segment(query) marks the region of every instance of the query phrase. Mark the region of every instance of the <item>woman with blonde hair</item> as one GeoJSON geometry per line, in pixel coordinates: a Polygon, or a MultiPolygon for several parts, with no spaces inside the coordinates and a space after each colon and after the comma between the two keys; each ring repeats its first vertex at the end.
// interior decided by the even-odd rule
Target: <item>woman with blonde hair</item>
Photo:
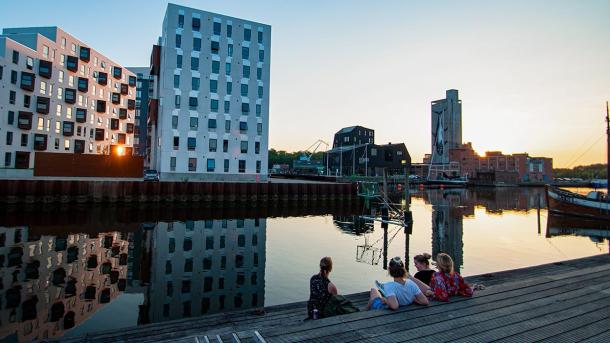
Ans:
{"type": "Polygon", "coordinates": [[[466,297],[472,297],[475,288],[466,283],[460,275],[454,271],[454,263],[451,257],[447,254],[443,253],[438,253],[436,260],[436,265],[438,272],[434,273],[430,282],[430,286],[433,299],[448,302],[450,296],[458,295],[466,297]]]}

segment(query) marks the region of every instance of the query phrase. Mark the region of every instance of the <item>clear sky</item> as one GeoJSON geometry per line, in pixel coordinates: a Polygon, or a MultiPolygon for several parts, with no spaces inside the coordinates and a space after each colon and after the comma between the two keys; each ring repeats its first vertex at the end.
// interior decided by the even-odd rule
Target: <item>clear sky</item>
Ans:
{"type": "MultiPolygon", "coordinates": [[[[610,99],[610,0],[414,1],[285,1],[176,0],[175,3],[272,25],[270,132],[270,147],[292,151],[306,148],[319,138],[331,142],[334,133],[344,126],[361,125],[376,129],[376,143],[405,142],[417,163],[430,149],[430,101],[444,97],[446,89],[457,88],[463,101],[463,140],[472,141],[476,151],[501,150],[507,153],[526,152],[555,158],[555,167],[604,162],[606,150],[604,124],[605,101],[610,99]]],[[[43,1],[0,1],[0,27],[57,25],[124,66],[148,66],[151,46],[159,35],[167,1],[122,0],[84,1],[65,0],[43,1]]]]}

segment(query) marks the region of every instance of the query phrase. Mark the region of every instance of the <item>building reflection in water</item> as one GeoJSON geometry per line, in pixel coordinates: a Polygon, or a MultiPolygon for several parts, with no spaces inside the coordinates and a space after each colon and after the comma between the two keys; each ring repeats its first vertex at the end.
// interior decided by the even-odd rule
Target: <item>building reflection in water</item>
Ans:
{"type": "Polygon", "coordinates": [[[83,233],[58,236],[37,233],[28,227],[0,227],[0,338],[22,341],[35,341],[61,336],[63,332],[81,323],[102,307],[109,303],[126,288],[126,282],[129,242],[127,235],[116,232],[101,233],[91,236],[83,233]]]}
{"type": "Polygon", "coordinates": [[[147,283],[144,303],[140,308],[138,324],[144,324],[226,311],[264,306],[265,286],[265,261],[266,219],[231,219],[176,222],[158,222],[153,229],[147,233],[147,240],[141,243],[145,245],[144,254],[149,256],[150,266],[142,268],[150,270],[149,280],[142,280],[147,283]]]}

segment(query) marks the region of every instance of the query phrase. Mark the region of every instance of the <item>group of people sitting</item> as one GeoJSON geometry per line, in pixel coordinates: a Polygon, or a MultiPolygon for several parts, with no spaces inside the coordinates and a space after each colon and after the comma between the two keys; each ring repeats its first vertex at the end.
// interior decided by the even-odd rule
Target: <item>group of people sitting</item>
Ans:
{"type": "MultiPolygon", "coordinates": [[[[388,282],[382,283],[375,281],[377,287],[370,289],[370,295],[366,310],[380,310],[385,309],[396,310],[401,306],[405,306],[414,303],[421,305],[428,305],[431,300],[447,302],[451,296],[458,295],[471,298],[475,289],[483,289],[482,285],[469,285],[464,280],[454,269],[454,262],[448,254],[439,253],[436,258],[436,265],[437,271],[431,270],[430,265],[431,254],[425,253],[414,257],[414,262],[417,272],[413,277],[409,274],[402,259],[398,256],[391,259],[388,265],[388,271],[393,280],[388,282]]],[[[329,275],[332,270],[332,258],[325,257],[320,260],[320,272],[310,278],[310,298],[308,302],[308,318],[313,319],[339,314],[353,312],[351,303],[338,295],[337,287],[330,281],[329,275]]]]}

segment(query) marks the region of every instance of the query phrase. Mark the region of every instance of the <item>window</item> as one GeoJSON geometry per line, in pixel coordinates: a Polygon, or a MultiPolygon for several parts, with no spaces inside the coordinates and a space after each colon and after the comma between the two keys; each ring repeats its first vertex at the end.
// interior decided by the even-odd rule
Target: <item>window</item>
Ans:
{"type": "Polygon", "coordinates": [[[12,145],[13,139],[13,132],[8,131],[6,134],[6,145],[12,145]]]}
{"type": "Polygon", "coordinates": [[[65,102],[71,104],[77,103],[76,102],[76,90],[71,88],[66,88],[65,91],[65,102]]]}
{"type": "Polygon", "coordinates": [[[36,112],[39,113],[44,114],[48,114],[50,109],[50,98],[46,97],[38,96],[36,100],[36,112]]]}
{"type": "Polygon", "coordinates": [[[227,173],[229,172],[229,165],[230,167],[229,163],[230,163],[228,159],[225,159],[224,162],[224,172],[227,173]]]}
{"type": "Polygon", "coordinates": [[[259,62],[263,62],[264,60],[264,50],[259,50],[259,62]]]}
{"type": "Polygon", "coordinates": [[[256,161],[256,173],[260,173],[261,171],[261,161],[256,161]]]}
{"type": "Polygon", "coordinates": [[[226,100],[224,102],[224,111],[225,113],[229,113],[230,109],[230,101],[226,100]]]}
{"type": "Polygon", "coordinates": [[[30,108],[31,102],[31,96],[29,95],[24,95],[23,106],[27,108],[30,108]]]}
{"type": "Polygon", "coordinates": [[[225,75],[230,76],[231,74],[231,63],[226,63],[225,66],[225,75]]]}
{"type": "Polygon", "coordinates": [[[240,132],[243,133],[247,132],[248,126],[247,127],[247,122],[240,122],[239,129],[240,127],[240,132]]]}
{"type": "Polygon", "coordinates": [[[85,123],[87,118],[87,109],[83,108],[77,108],[75,118],[76,122],[85,123]]]}
{"type": "Polygon", "coordinates": [[[259,80],[259,82],[262,78],[262,68],[257,68],[257,80],[259,80]]]}
{"type": "Polygon", "coordinates": [[[255,154],[259,154],[260,152],[260,142],[255,142],[255,154]]]}
{"type": "Polygon", "coordinates": [[[178,150],[179,148],[179,138],[178,136],[174,136],[173,139],[173,148],[174,150],[178,150]]]}
{"type": "Polygon", "coordinates": [[[18,116],[18,128],[25,130],[30,130],[32,127],[32,118],[33,114],[30,112],[19,111],[18,116]]]}
{"type": "MultiPolygon", "coordinates": [[[[195,130],[199,129],[198,128],[198,117],[190,117],[190,129],[195,130]]],[[[176,117],[177,119],[177,116],[176,117]]]]}
{"type": "Polygon", "coordinates": [[[198,98],[196,97],[189,97],[189,107],[192,109],[196,109],[198,105],[198,98]]]}
{"type": "Polygon", "coordinates": [[[198,91],[200,88],[200,79],[198,78],[193,77],[192,80],[192,90],[194,91],[198,91]]]}
{"type": "Polygon", "coordinates": [[[233,56],[233,44],[228,44],[227,51],[228,56],[231,57],[233,56]]]}
{"type": "Polygon", "coordinates": [[[247,47],[242,47],[242,59],[247,60],[249,59],[249,48],[247,47]]]}
{"type": "Polygon", "coordinates": [[[228,133],[230,132],[231,128],[231,122],[230,120],[226,120],[225,123],[225,132],[228,133]]]}
{"type": "Polygon", "coordinates": [[[12,55],[12,61],[14,64],[18,64],[19,60],[19,52],[14,50],[13,50],[12,55]]]}
{"type": "Polygon", "coordinates": [[[243,78],[250,78],[250,66],[248,66],[244,65],[242,69],[243,74],[243,78]]]}
{"type": "Polygon", "coordinates": [[[63,135],[66,136],[73,136],[74,134],[74,122],[64,121],[63,120],[62,127],[63,135]]]}
{"type": "Polygon", "coordinates": [[[181,55],[177,55],[176,66],[176,68],[182,68],[182,66],[183,56],[181,55]]]}
{"type": "Polygon", "coordinates": [[[40,93],[42,94],[46,94],[47,83],[43,81],[41,81],[40,84],[40,93]]]}
{"type": "Polygon", "coordinates": [[[35,75],[32,73],[25,72],[21,72],[20,88],[25,90],[32,91],[34,90],[34,85],[35,75]]]}
{"type": "Polygon", "coordinates": [[[214,172],[215,170],[215,159],[207,159],[207,172],[214,172]]]}
{"type": "Polygon", "coordinates": [[[8,116],[7,121],[9,125],[13,125],[14,123],[14,111],[8,111],[8,116]]]}
{"type": "Polygon", "coordinates": [[[5,161],[4,163],[5,167],[9,167],[11,164],[12,157],[12,153],[10,152],[6,152],[5,155],[5,161]]]}
{"type": "Polygon", "coordinates": [[[34,137],[34,149],[37,150],[42,151],[46,150],[47,146],[47,135],[41,134],[35,134],[34,137]]]}
{"type": "Polygon", "coordinates": [[[229,24],[227,26],[227,37],[230,38],[232,37],[232,26],[233,25],[229,24]]]}
{"type": "Polygon", "coordinates": [[[193,40],[193,51],[201,51],[201,38],[194,37],[193,40]]]}
{"type": "Polygon", "coordinates": [[[184,264],[184,272],[192,272],[193,270],[193,259],[191,258],[186,258],[184,264]]]}
{"type": "Polygon", "coordinates": [[[172,273],[172,262],[169,260],[167,260],[165,266],[165,274],[168,275],[172,273]]]}
{"type": "Polygon", "coordinates": [[[79,52],[79,57],[82,61],[87,62],[89,62],[90,58],[90,49],[87,47],[85,47],[81,46],[79,52]]]}
{"type": "Polygon", "coordinates": [[[212,61],[212,73],[219,74],[220,64],[220,62],[218,61],[212,61]]]}
{"type": "Polygon", "coordinates": [[[68,139],[64,139],[64,149],[65,151],[69,151],[70,149],[70,140],[68,139]]]}
{"type": "Polygon", "coordinates": [[[172,127],[173,129],[177,129],[178,127],[178,118],[180,117],[176,116],[172,116],[172,127]]]}
{"type": "Polygon", "coordinates": [[[249,105],[249,103],[242,103],[242,114],[244,115],[248,115],[250,110],[249,105]]]}
{"type": "Polygon", "coordinates": [[[199,69],[199,58],[195,57],[191,57],[191,70],[198,71],[199,69]]]}
{"type": "Polygon", "coordinates": [[[200,18],[192,18],[192,28],[194,31],[198,31],[200,30],[201,22],[200,18]]]}
{"type": "Polygon", "coordinates": [[[245,173],[246,169],[246,161],[244,160],[239,160],[238,163],[238,172],[241,173],[245,173]]]}
{"type": "Polygon", "coordinates": [[[251,39],[251,29],[247,28],[244,28],[244,40],[246,41],[250,41],[251,39]]]}
{"type": "Polygon", "coordinates": [[[223,152],[226,152],[224,153],[228,152],[228,140],[224,139],[226,140],[223,140],[223,152]]]}
{"type": "Polygon", "coordinates": [[[180,84],[180,75],[175,74],[174,77],[174,88],[179,88],[180,84]]]}
{"type": "Polygon", "coordinates": [[[119,119],[113,118],[111,118],[110,121],[110,129],[113,130],[118,130],[119,128],[119,119]]]}
{"type": "Polygon", "coordinates": [[[247,153],[248,151],[248,141],[241,141],[241,153],[247,153]]]}
{"type": "MultiPolygon", "coordinates": [[[[170,171],[175,171],[176,169],[176,157],[171,157],[170,160],[170,171]]],[[[170,252],[172,252],[171,250],[170,252]]]]}
{"type": "Polygon", "coordinates": [[[227,82],[226,85],[226,93],[227,95],[231,95],[232,93],[232,82],[227,82]]]}
{"type": "Polygon", "coordinates": [[[184,26],[184,16],[183,14],[179,14],[178,19],[178,26],[179,28],[183,28],[184,26]]]}
{"type": "Polygon", "coordinates": [[[215,129],[217,128],[217,124],[216,119],[208,119],[208,128],[211,129],[215,129]]]}
{"type": "Polygon", "coordinates": [[[175,108],[180,108],[181,96],[179,95],[175,95],[175,108]]]}
{"type": "MultiPolygon", "coordinates": [[[[107,85],[107,73],[102,72],[98,72],[98,76],[97,78],[98,84],[103,85],[107,85]]],[[[60,73],[61,75],[61,72],[60,73]]]]}
{"type": "Polygon", "coordinates": [[[40,60],[39,63],[38,73],[39,75],[48,79],[51,78],[52,74],[52,62],[47,61],[43,60],[40,60]]]}
{"type": "Polygon", "coordinates": [[[196,148],[196,138],[194,137],[188,137],[187,140],[187,149],[191,151],[195,150],[196,148]]]}
{"type": "Polygon", "coordinates": [[[128,81],[129,86],[133,87],[137,86],[136,85],[137,78],[134,76],[129,76],[128,81]]]}
{"type": "Polygon", "coordinates": [[[77,72],[78,70],[78,59],[74,56],[67,56],[66,59],[66,68],[71,71],[73,72],[77,72]]]}
{"type": "Polygon", "coordinates": [[[29,168],[29,160],[30,154],[29,152],[25,152],[17,151],[15,154],[15,168],[18,169],[25,169],[29,168]]]}
{"type": "Polygon", "coordinates": [[[262,86],[258,86],[258,98],[262,98],[263,96],[263,88],[262,86]]]}
{"type": "Polygon", "coordinates": [[[262,123],[257,123],[257,134],[260,135],[262,134],[262,123]]]}
{"type": "Polygon", "coordinates": [[[13,70],[11,70],[11,82],[12,84],[16,84],[17,83],[18,75],[17,71],[13,70]]]}
{"type": "Polygon", "coordinates": [[[11,104],[15,104],[16,100],[16,92],[11,90],[10,92],[9,90],[9,103],[11,104]]]}
{"type": "Polygon", "coordinates": [[[115,66],[113,66],[113,77],[117,79],[121,79],[122,77],[122,68],[115,66]]]}
{"type": "Polygon", "coordinates": [[[218,54],[219,52],[219,42],[213,41],[211,43],[211,53],[214,54],[218,54]]]}
{"type": "Polygon", "coordinates": [[[262,108],[261,104],[256,104],[256,116],[259,117],[261,116],[262,108]]]}
{"type": "Polygon", "coordinates": [[[216,152],[217,150],[217,139],[209,139],[209,151],[212,152],[216,152]]]}
{"type": "Polygon", "coordinates": [[[220,35],[221,33],[221,23],[217,22],[214,22],[213,25],[213,31],[214,35],[220,35]]]}
{"type": "Polygon", "coordinates": [[[211,99],[210,107],[212,112],[217,112],[218,110],[218,100],[216,99],[211,99]]]}
{"type": "Polygon", "coordinates": [[[215,93],[217,93],[218,83],[218,81],[216,80],[211,79],[210,82],[210,92],[215,93]]]}
{"type": "Polygon", "coordinates": [[[181,37],[182,39],[181,35],[177,34],[176,34],[175,38],[176,44],[176,48],[181,48],[181,37]]]}
{"type": "Polygon", "coordinates": [[[197,168],[197,158],[189,158],[188,161],[188,171],[195,172],[197,168]]]}
{"type": "Polygon", "coordinates": [[[263,33],[262,31],[258,31],[258,43],[262,44],[263,42],[263,33]]]}
{"type": "Polygon", "coordinates": [[[248,84],[243,84],[242,82],[241,87],[241,96],[247,97],[248,95],[248,84]]]}

